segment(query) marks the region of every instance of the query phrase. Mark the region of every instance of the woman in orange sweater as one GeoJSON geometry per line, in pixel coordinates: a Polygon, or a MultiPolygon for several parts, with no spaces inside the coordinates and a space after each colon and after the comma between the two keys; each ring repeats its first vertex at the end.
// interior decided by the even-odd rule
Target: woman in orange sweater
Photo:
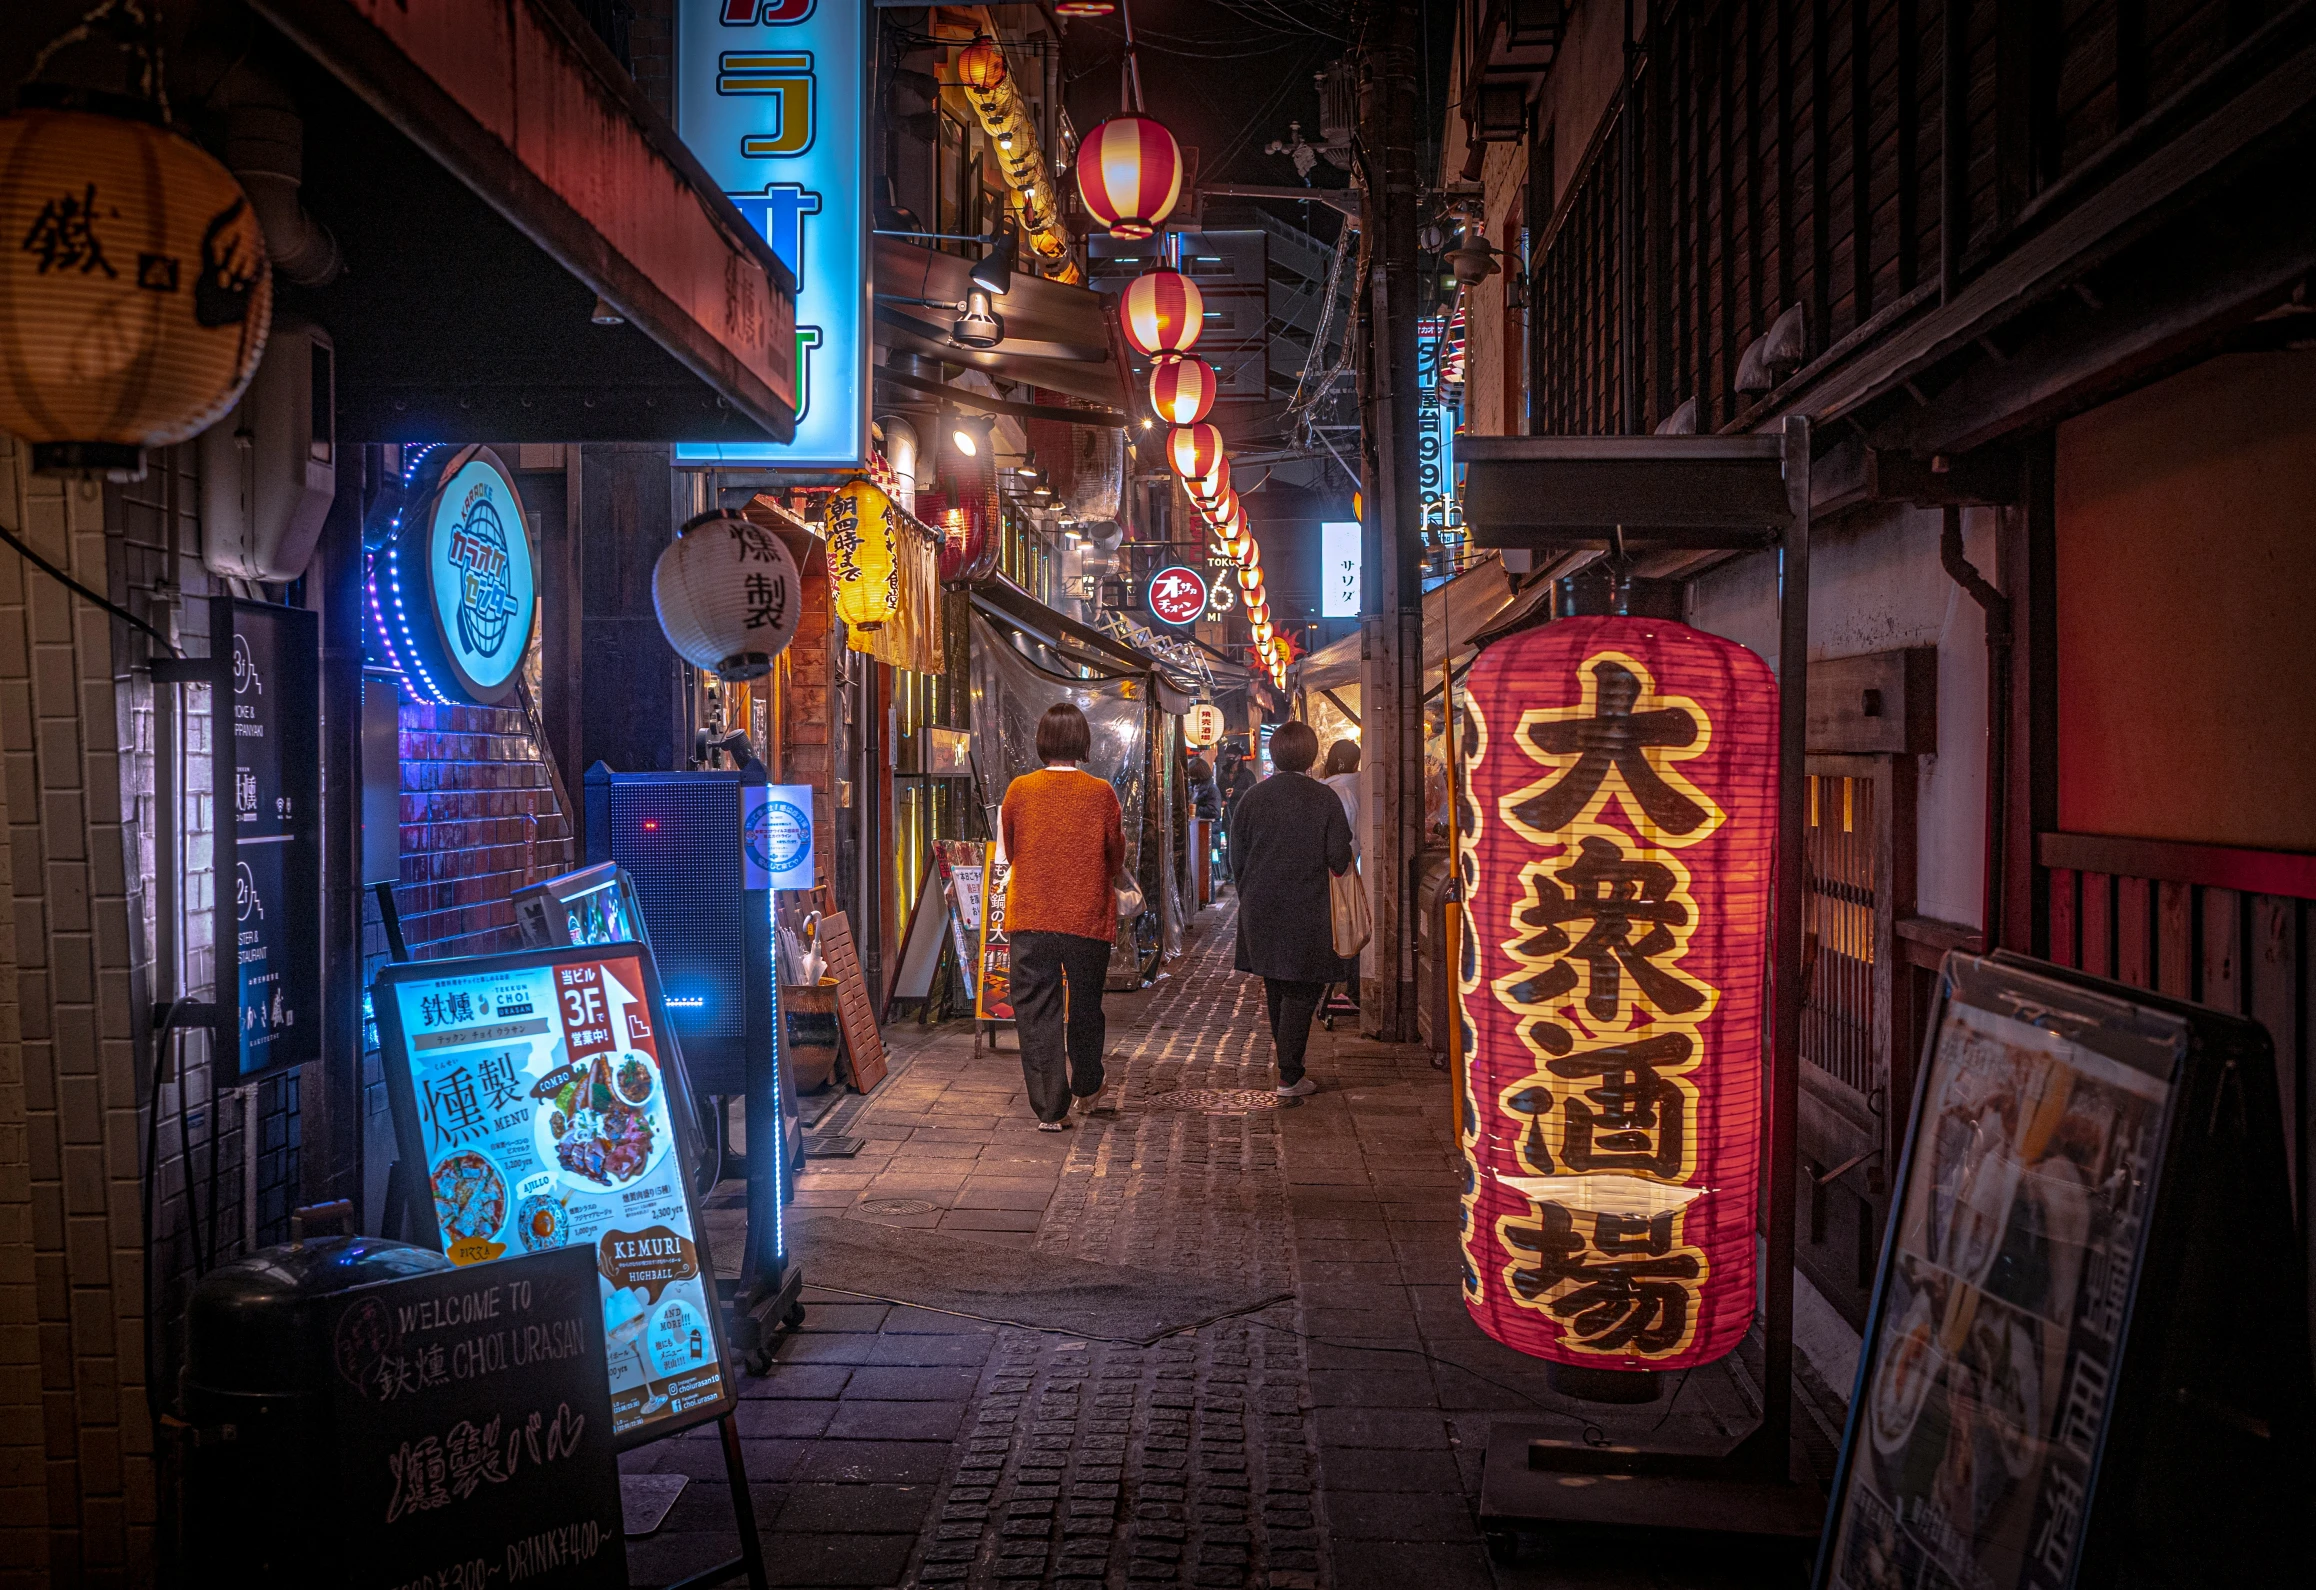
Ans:
{"type": "Polygon", "coordinates": [[[1078,707],[1064,703],[1049,708],[1039,722],[1035,743],[1042,769],[1014,778],[1002,799],[1001,840],[1011,867],[1005,918],[1011,947],[1012,998],[1027,1090],[1041,1131],[1065,1130],[1073,1095],[1084,1113],[1098,1108],[1104,1082],[1104,982],[1117,925],[1113,882],[1126,857],[1120,805],[1110,784],[1080,768],[1090,753],[1090,728],[1078,707]]]}

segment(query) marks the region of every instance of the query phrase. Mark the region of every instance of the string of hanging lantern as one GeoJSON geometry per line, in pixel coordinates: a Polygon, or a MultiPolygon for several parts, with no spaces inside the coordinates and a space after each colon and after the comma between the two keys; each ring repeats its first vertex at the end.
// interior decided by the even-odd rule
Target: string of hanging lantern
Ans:
{"type": "MultiPolygon", "coordinates": [[[[1203,329],[1204,301],[1197,285],[1177,269],[1162,264],[1136,277],[1121,294],[1118,309],[1121,335],[1131,348],[1154,361],[1149,387],[1152,412],[1169,423],[1166,455],[1221,553],[1232,561],[1252,632],[1255,655],[1277,689],[1284,690],[1293,648],[1274,627],[1257,544],[1231,481],[1227,449],[1219,429],[1206,421],[1219,390],[1215,367],[1190,353],[1203,329]]],[[[1114,238],[1133,242],[1156,234],[1181,197],[1183,161],[1171,132],[1144,112],[1130,8],[1118,7],[1125,36],[1120,100],[1130,108],[1094,126],[1078,146],[1075,176],[1087,213],[1114,238]]]]}

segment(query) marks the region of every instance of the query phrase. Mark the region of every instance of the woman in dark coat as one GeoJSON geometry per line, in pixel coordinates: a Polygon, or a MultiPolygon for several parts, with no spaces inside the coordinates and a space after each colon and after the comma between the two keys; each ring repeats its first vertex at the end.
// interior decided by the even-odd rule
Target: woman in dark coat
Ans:
{"type": "Polygon", "coordinates": [[[1290,723],[1278,727],[1270,743],[1270,757],[1278,772],[1249,791],[1239,803],[1232,826],[1233,859],[1238,896],[1236,970],[1263,976],[1279,1071],[1278,1094],[1301,1098],[1317,1091],[1317,1084],[1304,1074],[1304,1055],[1312,1022],[1330,984],[1356,975],[1355,963],[1334,954],[1329,877],[1353,866],[1352,838],[1341,801],[1331,788],[1307,775],[1318,754],[1317,734],[1306,724],[1290,723]]]}

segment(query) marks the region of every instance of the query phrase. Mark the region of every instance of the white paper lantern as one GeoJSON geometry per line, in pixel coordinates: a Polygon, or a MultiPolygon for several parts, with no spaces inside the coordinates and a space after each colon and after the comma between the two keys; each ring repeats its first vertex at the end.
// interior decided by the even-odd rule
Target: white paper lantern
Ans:
{"type": "Polygon", "coordinates": [[[714,510],[686,521],[677,538],[658,558],[653,575],[653,600],[664,634],[675,651],[693,665],[732,680],[747,680],[769,673],[776,655],[788,646],[797,629],[803,603],[800,576],[791,555],[774,531],[736,515],[714,510]]]}

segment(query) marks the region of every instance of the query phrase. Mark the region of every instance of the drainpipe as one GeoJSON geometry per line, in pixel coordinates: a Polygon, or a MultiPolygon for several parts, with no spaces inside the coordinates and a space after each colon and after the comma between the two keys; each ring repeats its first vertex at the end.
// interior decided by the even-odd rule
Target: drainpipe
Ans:
{"type": "Polygon", "coordinates": [[[1984,610],[1988,661],[1987,736],[1986,864],[1982,906],[1984,944],[1989,951],[1999,946],[2005,864],[2006,770],[2013,631],[2011,601],[1982,576],[1964,555],[1959,505],[1944,506],[1940,553],[1945,572],[1984,610]]]}
{"type": "Polygon", "coordinates": [[[245,61],[221,84],[216,100],[225,120],[225,163],[249,197],[276,273],[284,280],[302,286],[325,286],[341,273],[343,264],[336,238],[306,210],[301,202],[303,122],[294,102],[279,81],[245,61]]]}

